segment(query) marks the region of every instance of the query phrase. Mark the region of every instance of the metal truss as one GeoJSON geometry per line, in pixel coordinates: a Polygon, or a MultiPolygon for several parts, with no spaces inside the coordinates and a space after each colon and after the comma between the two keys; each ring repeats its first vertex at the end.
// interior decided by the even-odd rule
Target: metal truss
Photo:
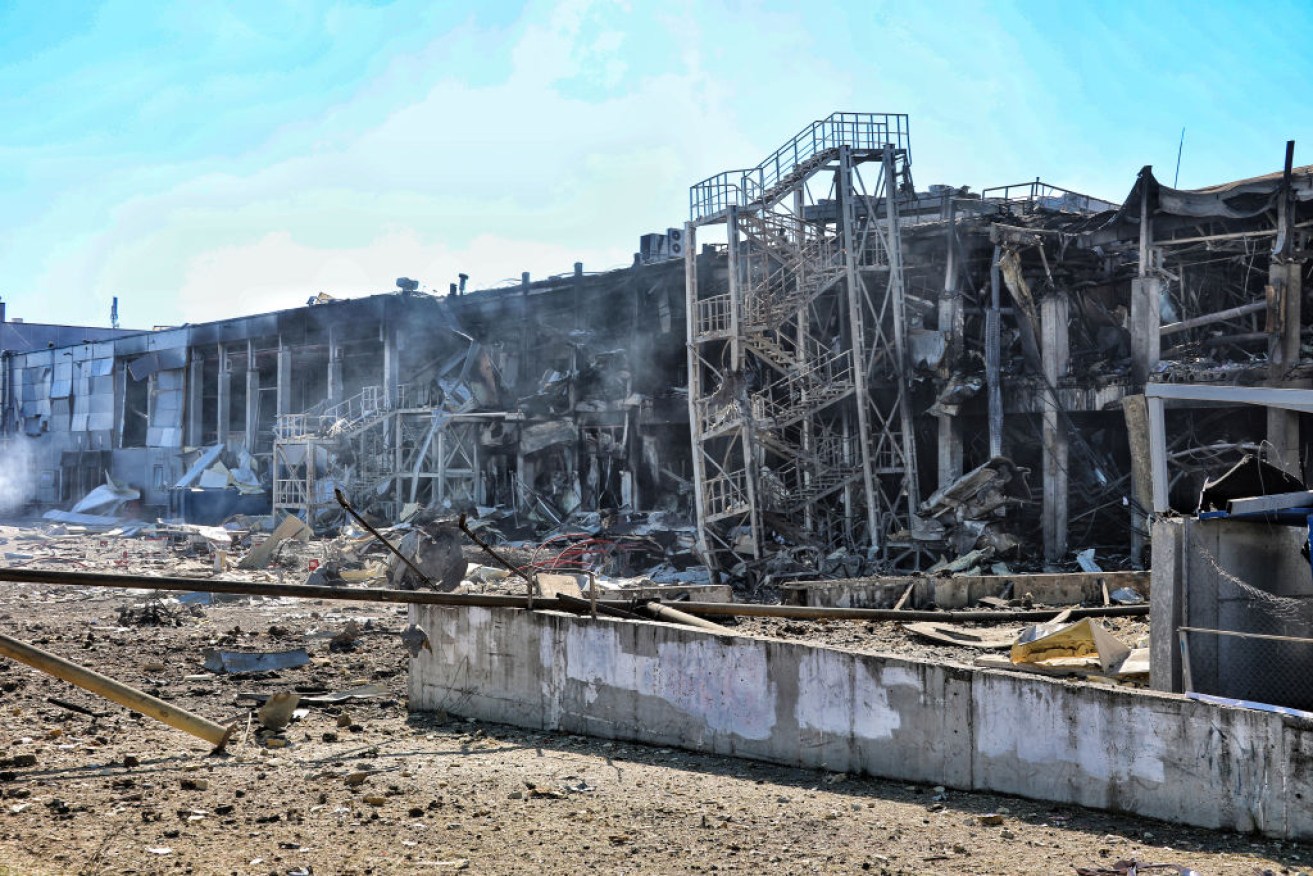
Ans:
{"type": "MultiPolygon", "coordinates": [[[[337,485],[351,494],[368,495],[388,518],[395,518],[406,504],[414,503],[437,509],[461,507],[481,502],[479,430],[490,417],[449,411],[425,406],[410,408],[390,407],[382,401],[382,387],[365,387],[361,393],[333,407],[319,406],[309,412],[280,416],[275,437],[273,460],[273,507],[276,515],[290,513],[311,521],[337,507],[331,489],[337,485]]],[[[397,403],[405,404],[405,386],[397,388],[397,403]]]]}
{"type": "Polygon", "coordinates": [[[918,503],[914,442],[904,377],[905,319],[896,197],[900,185],[910,186],[907,119],[900,115],[837,113],[810,126],[756,168],[720,174],[692,187],[686,244],[689,392],[700,549],[713,567],[748,577],[761,573],[778,545],[804,545],[822,552],[859,551],[881,565],[902,560],[900,545],[911,551],[912,510],[918,503]],[[699,278],[696,236],[699,228],[724,225],[729,279],[699,278]],[[874,187],[866,192],[859,170],[864,164],[876,168],[874,187]]]}

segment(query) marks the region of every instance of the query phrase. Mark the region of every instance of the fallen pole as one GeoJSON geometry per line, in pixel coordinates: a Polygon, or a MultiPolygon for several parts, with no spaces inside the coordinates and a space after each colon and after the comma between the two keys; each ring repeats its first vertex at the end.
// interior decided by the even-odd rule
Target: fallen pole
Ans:
{"type": "Polygon", "coordinates": [[[334,487],[334,496],[341,507],[362,526],[414,572],[426,586],[435,587],[434,583],[422,570],[370,524],[350,505],[341,489],[334,487]]]}
{"type": "Polygon", "coordinates": [[[23,663],[133,710],[154,718],[170,726],[198,737],[210,743],[218,753],[226,746],[236,725],[225,727],[82,666],[6,635],[0,633],[0,655],[23,663]]]}
{"type": "Polygon", "coordinates": [[[648,602],[639,607],[656,619],[665,622],[690,626],[720,634],[735,635],[731,630],[719,624],[657,602],[648,602]]]}
{"type": "Polygon", "coordinates": [[[462,513],[458,520],[458,528],[480,548],[508,571],[524,580],[532,588],[537,588],[536,582],[518,567],[502,556],[490,545],[481,539],[468,525],[466,515],[462,513]]]}
{"type": "MultiPolygon", "coordinates": [[[[524,608],[524,597],[483,594],[448,594],[429,591],[412,591],[384,588],[356,588],[172,577],[133,576],[102,573],[0,568],[0,581],[54,585],[176,591],[333,600],[338,601],[436,605],[458,607],[524,608]]],[[[1002,622],[1050,620],[1058,609],[1040,609],[1005,611],[921,611],[732,603],[679,602],[679,611],[700,616],[775,617],[780,618],[885,621],[1002,622]]],[[[1070,609],[1072,618],[1145,616],[1149,613],[1149,604],[1070,609]]],[[[598,608],[632,609],[634,602],[627,600],[598,600],[598,608]]],[[[555,604],[544,602],[544,608],[555,604]]]]}

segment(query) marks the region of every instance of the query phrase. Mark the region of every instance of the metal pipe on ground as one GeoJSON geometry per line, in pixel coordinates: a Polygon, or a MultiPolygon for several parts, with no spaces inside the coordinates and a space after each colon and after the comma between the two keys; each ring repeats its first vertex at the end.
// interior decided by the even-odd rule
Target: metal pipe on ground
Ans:
{"type": "MultiPolygon", "coordinates": [[[[557,594],[555,598],[556,607],[577,613],[582,614],[595,612],[611,618],[631,620],[646,620],[646,618],[620,607],[602,602],[591,601],[563,594],[557,594]]],[[[551,604],[544,603],[542,607],[547,608],[552,607],[551,604]]]]}
{"type": "Polygon", "coordinates": [[[0,634],[0,655],[26,664],[132,710],[136,711],[209,742],[217,753],[225,747],[237,725],[225,727],[75,663],[4,634],[0,634]]]}
{"type": "Polygon", "coordinates": [[[657,620],[694,627],[716,633],[734,635],[733,631],[719,624],[657,602],[648,602],[640,605],[640,610],[650,614],[657,620]]]}
{"type": "MultiPolygon", "coordinates": [[[[337,601],[440,605],[458,607],[524,608],[523,597],[479,594],[447,594],[428,591],[410,591],[381,588],[351,588],[320,585],[280,584],[209,579],[117,575],[102,573],[0,568],[0,581],[70,586],[222,593],[257,596],[320,599],[337,601]]],[[[921,611],[727,603],[679,602],[680,611],[703,617],[772,617],[792,619],[833,619],[837,620],[982,622],[1047,621],[1058,609],[1039,609],[1008,611],[921,611]]],[[[1071,609],[1071,618],[1144,616],[1150,612],[1148,604],[1071,609]]],[[[598,600],[598,607],[624,610],[632,607],[630,600],[598,600]]]]}

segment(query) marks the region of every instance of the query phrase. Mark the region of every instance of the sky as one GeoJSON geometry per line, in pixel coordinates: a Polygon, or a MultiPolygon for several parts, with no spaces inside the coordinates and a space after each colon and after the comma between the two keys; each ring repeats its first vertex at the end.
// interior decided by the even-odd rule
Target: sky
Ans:
{"type": "Polygon", "coordinates": [[[122,325],[138,328],[206,321],[297,306],[321,291],[341,298],[390,291],[404,275],[439,293],[463,271],[474,289],[569,272],[578,260],[591,272],[630,264],[641,235],[684,223],[690,184],[723,170],[754,165],[811,122],[838,111],[909,113],[913,174],[920,189],[933,182],[984,187],[1035,179],[1120,202],[1146,163],[1170,182],[1185,127],[1180,186],[1200,186],[1280,170],[1286,139],[1296,139],[1296,164],[1313,163],[1312,4],[1193,2],[770,2],[558,0],[554,2],[180,2],[157,0],[0,0],[0,291],[10,319],[107,326],[116,295],[122,325]]]}

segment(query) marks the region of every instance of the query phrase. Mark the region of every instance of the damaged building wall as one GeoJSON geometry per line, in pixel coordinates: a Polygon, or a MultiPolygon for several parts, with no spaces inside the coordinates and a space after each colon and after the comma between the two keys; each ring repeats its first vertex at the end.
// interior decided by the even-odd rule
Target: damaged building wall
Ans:
{"type": "MultiPolygon", "coordinates": [[[[1162,381],[1302,387],[1308,379],[1303,296],[1313,179],[1307,167],[1196,191],[1167,189],[1146,168],[1121,205],[1038,182],[974,192],[949,185],[917,191],[904,171],[892,193],[844,184],[838,153],[861,154],[865,115],[837,114],[814,124],[805,149],[786,149],[761,167],[712,177],[691,188],[692,231],[706,224],[730,225],[730,279],[723,284],[689,258],[690,296],[700,310],[689,337],[703,374],[692,390],[721,413],[693,420],[694,444],[705,463],[701,527],[713,560],[762,581],[795,574],[770,559],[837,547],[860,556],[803,574],[839,575],[914,568],[980,551],[983,570],[999,562],[1031,568],[1070,568],[1077,552],[1093,549],[1105,565],[1139,568],[1147,561],[1149,498],[1143,388],[1162,381]],[[895,448],[876,468],[906,483],[901,496],[932,497],[911,509],[885,504],[871,535],[848,528],[836,542],[799,511],[783,522],[770,520],[778,417],[785,392],[770,388],[771,343],[783,344],[791,323],[752,317],[753,307],[768,311],[825,264],[800,267],[807,240],[842,249],[848,225],[859,240],[864,225],[878,228],[877,240],[899,240],[898,254],[844,278],[853,299],[881,301],[881,306],[850,321],[878,334],[899,367],[867,370],[874,416],[854,426],[864,447],[895,448]],[[1001,459],[1009,466],[1011,489],[1005,497],[981,481],[982,493],[943,503],[944,491],[967,492],[983,469],[1001,459]],[[772,266],[760,288],[750,282],[754,258],[772,266]],[[738,395],[738,433],[722,438],[738,395]],[[776,223],[766,235],[751,225],[776,223]],[[807,206],[791,213],[791,197],[807,206]]],[[[1172,508],[1191,512],[1203,481],[1257,448],[1298,474],[1308,451],[1298,413],[1179,401],[1169,411],[1172,508]]],[[[778,364],[790,384],[824,404],[824,397],[794,378],[813,358],[778,364]]],[[[825,477],[815,469],[782,492],[800,496],[825,477]]],[[[846,494],[842,507],[850,513],[871,505],[859,492],[846,494]]],[[[862,350],[851,332],[838,335],[840,352],[862,350]]],[[[815,458],[805,448],[794,455],[801,464],[815,458]]]]}
{"type": "MultiPolygon", "coordinates": [[[[676,249],[648,246],[633,267],[595,275],[583,271],[476,293],[436,296],[403,292],[347,302],[321,296],[302,308],[70,346],[10,353],[4,371],[6,440],[35,451],[41,486],[31,497],[47,505],[71,503],[108,473],[142,491],[142,503],[164,507],[199,450],[222,444],[226,469],[249,471],[278,509],[309,516],[333,513],[332,486],[341,486],[378,519],[396,519],[411,506],[506,508],[511,530],[551,529],[575,512],[670,511],[698,518],[704,558],[747,582],[923,569],[981,550],[979,567],[1069,568],[1077,551],[1093,548],[1105,567],[1143,566],[1150,508],[1143,387],[1160,381],[1298,387],[1309,380],[1303,298],[1313,183],[1308,167],[1193,192],[1166,188],[1146,168],[1121,205],[1038,182],[973,192],[965,186],[914,186],[906,116],[840,113],[811,124],[786,149],[751,170],[717,175],[692,187],[691,221],[676,249]]],[[[1181,401],[1168,405],[1170,507],[1188,512],[1204,479],[1257,448],[1297,472],[1308,452],[1299,414],[1181,401]]]]}
{"type": "Polygon", "coordinates": [[[38,505],[69,505],[108,478],[139,493],[139,505],[215,523],[235,510],[274,509],[326,521],[338,510],[331,491],[338,486],[378,520],[396,520],[408,507],[427,506],[446,512],[504,505],[512,528],[540,529],[560,524],[571,513],[648,509],[689,512],[689,475],[682,368],[682,264],[668,260],[600,274],[575,273],[500,290],[440,297],[410,292],[339,301],[324,295],[292,310],[125,336],[111,342],[9,354],[5,371],[11,393],[5,424],[6,441],[21,443],[47,488],[28,496],[38,505]]]}

